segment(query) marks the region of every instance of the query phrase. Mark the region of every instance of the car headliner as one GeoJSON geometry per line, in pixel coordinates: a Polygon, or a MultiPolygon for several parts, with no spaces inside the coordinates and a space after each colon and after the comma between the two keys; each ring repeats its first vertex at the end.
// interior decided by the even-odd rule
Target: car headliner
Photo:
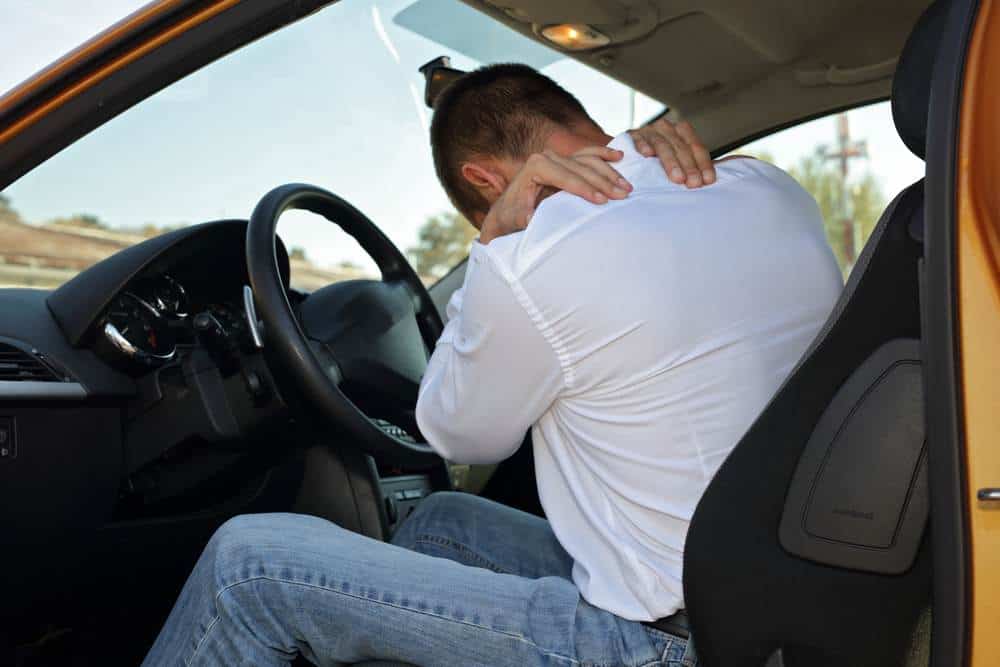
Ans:
{"type": "Polygon", "coordinates": [[[472,5],[536,40],[537,26],[568,22],[589,23],[612,38],[612,45],[597,51],[575,55],[579,60],[670,106],[675,113],[695,123],[709,148],[718,148],[779,126],[826,112],[888,97],[897,56],[918,15],[931,3],[925,0],[735,0],[465,0],[472,5]]]}
{"type": "MultiPolygon", "coordinates": [[[[557,23],[588,23],[612,39],[608,47],[569,55],[669,106],[672,114],[695,122],[708,148],[717,149],[793,122],[887,97],[896,59],[908,32],[928,0],[761,0],[750,4],[741,0],[462,0],[533,39],[543,41],[537,34],[541,27],[557,23]]],[[[98,75],[106,77],[203,23],[223,22],[226,12],[242,5],[289,6],[282,19],[270,18],[274,29],[328,3],[321,0],[303,2],[240,0],[157,0],[130,15],[0,98],[0,145],[7,144],[50,112],[68,103],[98,75]]],[[[43,153],[0,166],[7,182],[88,130],[82,123],[78,133],[67,133],[45,142],[43,153]]],[[[234,47],[256,37],[248,32],[234,47]]],[[[171,82],[158,79],[156,89],[171,82]]],[[[108,109],[101,116],[119,112],[108,109]]],[[[144,90],[143,98],[156,90],[144,90]]]]}

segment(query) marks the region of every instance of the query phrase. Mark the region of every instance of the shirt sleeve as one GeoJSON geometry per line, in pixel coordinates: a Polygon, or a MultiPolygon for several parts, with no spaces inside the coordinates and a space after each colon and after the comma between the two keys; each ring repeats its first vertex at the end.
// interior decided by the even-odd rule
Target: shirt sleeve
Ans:
{"type": "Polygon", "coordinates": [[[421,384],[416,412],[417,423],[428,442],[443,458],[458,463],[471,464],[494,463],[511,456],[520,445],[527,431],[551,405],[564,386],[563,370],[555,351],[529,315],[523,291],[505,278],[484,246],[474,243],[464,284],[452,297],[448,306],[449,321],[432,355],[421,384]]]}

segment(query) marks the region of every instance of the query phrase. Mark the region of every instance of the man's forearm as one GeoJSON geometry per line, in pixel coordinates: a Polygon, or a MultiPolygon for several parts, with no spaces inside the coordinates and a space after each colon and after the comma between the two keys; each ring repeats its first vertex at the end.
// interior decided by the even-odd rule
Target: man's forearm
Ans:
{"type": "Polygon", "coordinates": [[[478,243],[473,249],[465,284],[449,304],[450,320],[428,363],[418,399],[416,417],[422,433],[434,449],[446,459],[462,463],[493,463],[507,458],[517,450],[530,426],[549,408],[564,385],[563,370],[551,344],[542,334],[499,269],[493,267],[490,249],[478,243]]]}

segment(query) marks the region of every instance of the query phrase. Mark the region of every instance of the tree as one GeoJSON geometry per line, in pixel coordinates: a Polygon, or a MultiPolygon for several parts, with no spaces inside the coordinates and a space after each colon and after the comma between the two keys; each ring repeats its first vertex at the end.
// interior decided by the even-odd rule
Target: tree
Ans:
{"type": "MultiPolygon", "coordinates": [[[[871,172],[866,172],[865,176],[857,183],[851,187],[851,205],[855,224],[859,226],[862,240],[866,241],[874,230],[887,204],[886,199],[878,181],[871,172]]],[[[861,246],[856,250],[860,254],[861,246]]]]}
{"type": "Polygon", "coordinates": [[[136,229],[131,229],[125,228],[121,231],[133,232],[145,238],[152,238],[185,227],[185,224],[178,224],[159,226],[154,223],[149,222],[136,229]]]}
{"type": "Polygon", "coordinates": [[[47,223],[55,226],[59,226],[105,230],[110,227],[102,221],[96,215],[85,214],[75,214],[65,218],[56,218],[47,223]]]}
{"type": "Polygon", "coordinates": [[[289,252],[289,258],[294,260],[307,261],[307,258],[305,249],[299,246],[292,246],[289,252]]]}
{"type": "Polygon", "coordinates": [[[446,212],[431,217],[425,221],[418,231],[418,244],[408,250],[409,257],[419,275],[429,277],[440,277],[467,256],[472,242],[478,235],[477,231],[462,215],[452,212],[446,212]]]}
{"type": "Polygon", "coordinates": [[[816,199],[824,220],[826,236],[842,269],[849,270],[852,260],[846,256],[844,218],[841,208],[841,189],[846,187],[848,214],[855,227],[855,259],[874,228],[885,205],[885,198],[877,181],[871,172],[866,172],[862,178],[853,183],[844,184],[841,176],[830,163],[825,163],[818,154],[804,156],[798,164],[787,171],[816,199]]]}
{"type": "Polygon", "coordinates": [[[22,222],[20,216],[16,210],[12,207],[10,198],[0,193],[0,222],[18,223],[22,222]]]}
{"type": "Polygon", "coordinates": [[[80,225],[100,229],[107,229],[107,225],[102,222],[96,215],[88,214],[79,214],[74,217],[80,225]]]}

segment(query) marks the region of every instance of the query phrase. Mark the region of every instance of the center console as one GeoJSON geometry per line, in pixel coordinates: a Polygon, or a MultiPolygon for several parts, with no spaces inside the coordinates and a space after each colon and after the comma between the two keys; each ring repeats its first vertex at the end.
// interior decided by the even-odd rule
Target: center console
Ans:
{"type": "Polygon", "coordinates": [[[388,532],[391,535],[399,524],[413,512],[421,500],[433,491],[431,475],[405,475],[382,478],[380,482],[387,521],[388,532]]]}

